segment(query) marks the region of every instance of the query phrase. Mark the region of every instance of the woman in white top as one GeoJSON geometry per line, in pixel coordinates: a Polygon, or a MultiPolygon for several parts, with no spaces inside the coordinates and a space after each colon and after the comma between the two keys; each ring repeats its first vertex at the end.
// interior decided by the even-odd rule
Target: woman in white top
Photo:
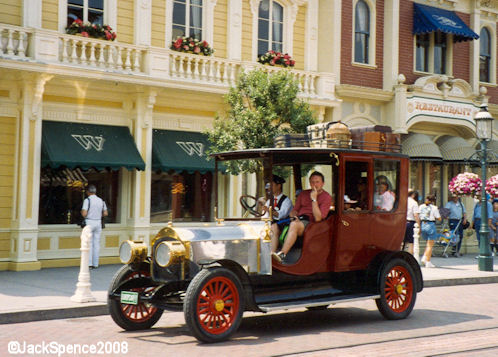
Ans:
{"type": "Polygon", "coordinates": [[[407,220],[404,241],[405,246],[406,246],[409,253],[413,254],[414,230],[415,222],[420,227],[419,211],[418,200],[418,192],[414,190],[410,190],[408,193],[407,210],[407,220]]]}
{"type": "Polygon", "coordinates": [[[435,205],[436,199],[434,195],[428,195],[426,198],[425,203],[419,207],[419,217],[422,223],[421,228],[421,232],[422,238],[426,240],[427,242],[426,248],[423,256],[421,262],[428,268],[432,268],[436,266],[430,261],[431,259],[432,251],[437,235],[435,220],[441,221],[441,217],[438,209],[435,205]]]}

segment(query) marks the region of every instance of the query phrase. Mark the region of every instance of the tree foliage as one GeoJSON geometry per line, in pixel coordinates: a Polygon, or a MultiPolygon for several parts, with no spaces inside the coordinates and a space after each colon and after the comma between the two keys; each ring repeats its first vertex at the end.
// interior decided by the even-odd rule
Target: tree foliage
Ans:
{"type": "MultiPolygon", "coordinates": [[[[291,133],[305,133],[307,126],[315,123],[312,112],[308,104],[297,98],[298,90],[298,83],[289,71],[280,71],[270,74],[260,70],[254,70],[240,75],[235,87],[231,87],[225,99],[228,105],[228,109],[225,117],[216,116],[213,128],[208,134],[209,139],[212,144],[210,153],[244,149],[273,147],[273,140],[275,136],[291,133]]],[[[244,163],[227,162],[226,168],[230,173],[235,174],[241,172],[255,172],[261,169],[260,165],[256,162],[244,163]]]]}

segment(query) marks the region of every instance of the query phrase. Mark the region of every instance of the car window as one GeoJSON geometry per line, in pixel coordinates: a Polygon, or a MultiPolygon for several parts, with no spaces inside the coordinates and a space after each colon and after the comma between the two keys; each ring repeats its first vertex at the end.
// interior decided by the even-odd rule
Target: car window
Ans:
{"type": "Polygon", "coordinates": [[[368,210],[369,204],[369,196],[370,198],[369,189],[368,162],[347,161],[345,168],[345,187],[344,206],[344,210],[350,212],[356,212],[368,210]]]}
{"type": "Polygon", "coordinates": [[[373,197],[374,210],[388,212],[393,211],[397,206],[399,198],[398,190],[399,172],[400,165],[399,161],[389,160],[374,160],[374,174],[375,182],[374,180],[375,189],[373,197]]]}

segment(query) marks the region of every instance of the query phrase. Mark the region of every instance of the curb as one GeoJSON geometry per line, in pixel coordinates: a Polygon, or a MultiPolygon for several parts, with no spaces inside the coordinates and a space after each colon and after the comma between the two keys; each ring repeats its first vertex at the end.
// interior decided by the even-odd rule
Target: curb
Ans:
{"type": "Polygon", "coordinates": [[[107,304],[102,304],[100,305],[96,305],[56,309],[33,310],[3,313],[0,313],[0,325],[5,324],[21,323],[28,322],[48,320],[85,317],[104,315],[109,315],[107,304]]]}
{"type": "MultiPolygon", "coordinates": [[[[10,312],[6,313],[0,313],[0,325],[5,324],[21,323],[48,320],[87,317],[94,316],[109,315],[107,303],[101,303],[88,306],[78,306],[78,307],[46,309],[10,312]]],[[[498,283],[498,276],[489,276],[487,277],[476,277],[462,278],[444,279],[424,280],[424,288],[462,285],[485,284],[498,283]]]]}

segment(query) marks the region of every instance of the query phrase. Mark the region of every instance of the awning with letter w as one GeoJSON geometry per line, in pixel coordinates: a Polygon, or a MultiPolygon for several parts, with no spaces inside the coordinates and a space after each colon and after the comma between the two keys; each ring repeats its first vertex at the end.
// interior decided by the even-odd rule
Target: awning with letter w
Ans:
{"type": "Polygon", "coordinates": [[[177,172],[186,171],[190,173],[197,171],[204,173],[209,171],[214,172],[214,160],[206,155],[206,150],[210,145],[206,135],[198,132],[174,131],[153,129],[152,165],[153,171],[175,171],[177,172]]]}
{"type": "Polygon", "coordinates": [[[83,169],[95,168],[99,170],[106,169],[116,170],[122,167],[132,170],[134,169],[145,170],[145,164],[137,149],[133,138],[128,127],[63,122],[43,121],[42,128],[42,143],[41,166],[55,168],[61,167],[74,168],[79,167],[83,169]]]}
{"type": "Polygon", "coordinates": [[[454,41],[464,41],[477,39],[480,37],[467,26],[464,22],[455,12],[438,8],[420,4],[414,3],[413,35],[435,32],[438,31],[449,34],[454,34],[454,41]]]}

